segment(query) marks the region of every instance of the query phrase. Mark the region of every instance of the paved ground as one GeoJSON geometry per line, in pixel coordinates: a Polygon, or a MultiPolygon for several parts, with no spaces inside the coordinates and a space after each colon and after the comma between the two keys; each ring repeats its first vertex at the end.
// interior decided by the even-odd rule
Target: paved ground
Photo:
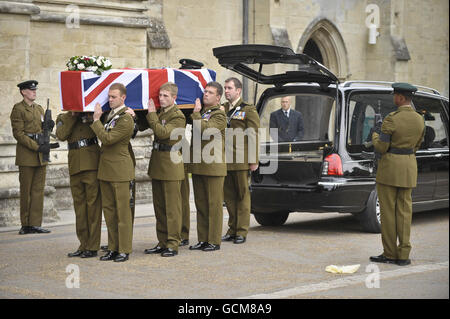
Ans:
{"type": "MultiPolygon", "coordinates": [[[[351,216],[335,214],[292,214],[283,227],[260,227],[252,217],[248,241],[244,244],[222,243],[221,250],[213,252],[189,251],[187,247],[180,248],[179,255],[173,258],[163,258],[158,255],[144,255],[143,250],[156,245],[155,221],[151,205],[137,205],[132,254],[129,261],[124,263],[102,262],[97,258],[85,259],[66,257],[67,253],[75,250],[78,245],[73,222],[73,212],[61,212],[62,219],[60,223],[50,226],[51,234],[17,235],[18,227],[0,229],[0,298],[115,298],[188,299],[213,299],[320,298],[367,298],[371,299],[388,298],[449,298],[449,216],[447,210],[414,214],[412,233],[412,265],[405,267],[369,263],[368,256],[381,253],[380,235],[361,232],[358,224],[351,216]],[[361,264],[359,270],[353,274],[332,274],[325,272],[325,267],[332,264],[337,265],[361,264]],[[69,288],[79,281],[79,288],[69,288]],[[80,281],[73,280],[78,272],[80,281]]],[[[196,222],[194,212],[191,216],[191,244],[196,244],[196,222]]],[[[106,244],[106,226],[102,225],[102,244],[106,244]]],[[[225,209],[224,232],[227,222],[225,209]]]]}

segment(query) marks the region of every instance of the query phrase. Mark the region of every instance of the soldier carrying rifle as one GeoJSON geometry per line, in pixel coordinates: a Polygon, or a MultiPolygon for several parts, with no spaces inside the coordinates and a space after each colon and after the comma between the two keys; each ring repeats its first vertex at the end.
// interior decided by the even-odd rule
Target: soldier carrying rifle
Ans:
{"type": "Polygon", "coordinates": [[[49,154],[50,148],[58,147],[57,143],[53,144],[49,144],[49,135],[54,126],[54,122],[51,118],[51,112],[47,106],[47,110],[44,114],[44,109],[39,105],[35,103],[37,86],[38,82],[34,80],[30,80],[18,84],[20,92],[23,97],[22,101],[14,105],[10,116],[13,135],[17,142],[15,163],[19,168],[20,196],[20,206],[21,228],[18,234],[41,233],[49,233],[50,231],[40,227],[42,223],[44,191],[46,172],[46,166],[49,161],[49,154]]]}

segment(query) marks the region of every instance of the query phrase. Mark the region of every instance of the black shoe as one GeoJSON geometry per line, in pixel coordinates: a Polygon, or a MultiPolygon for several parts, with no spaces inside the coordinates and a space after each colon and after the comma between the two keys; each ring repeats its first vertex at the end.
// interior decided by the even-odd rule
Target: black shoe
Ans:
{"type": "Polygon", "coordinates": [[[32,227],[30,226],[22,226],[20,230],[19,231],[19,235],[21,235],[33,233],[32,227]]]}
{"type": "Polygon", "coordinates": [[[226,241],[233,241],[235,237],[235,235],[231,235],[227,234],[223,236],[221,240],[225,242],[226,241]]]}
{"type": "Polygon", "coordinates": [[[68,253],[68,257],[80,257],[84,252],[80,250],[78,250],[72,253],[68,253]]]}
{"type": "Polygon", "coordinates": [[[161,253],[166,249],[159,246],[156,246],[150,249],[145,249],[144,252],[146,254],[156,254],[161,253]]]}
{"type": "Polygon", "coordinates": [[[372,256],[370,257],[370,261],[374,262],[381,263],[395,264],[397,260],[388,258],[381,254],[382,255],[376,256],[372,256]]]}
{"type": "Polygon", "coordinates": [[[87,258],[96,257],[97,255],[97,251],[87,250],[82,253],[80,257],[83,258],[87,258]]]}
{"type": "Polygon", "coordinates": [[[220,245],[218,245],[207,243],[207,245],[201,250],[206,251],[211,251],[220,250],[220,245]]]}
{"type": "Polygon", "coordinates": [[[233,241],[234,244],[240,244],[245,243],[246,239],[246,237],[240,236],[236,236],[233,241]]]}
{"type": "Polygon", "coordinates": [[[201,250],[207,245],[209,244],[206,242],[198,242],[198,243],[194,245],[189,247],[190,250],[201,250]]]}
{"type": "Polygon", "coordinates": [[[179,247],[180,247],[184,246],[189,245],[189,240],[187,239],[185,239],[181,241],[179,245],[179,247]]]}
{"type": "Polygon", "coordinates": [[[168,248],[164,250],[161,254],[162,257],[172,257],[177,255],[178,253],[177,251],[170,248],[168,248]]]}
{"type": "Polygon", "coordinates": [[[409,265],[411,264],[411,260],[409,259],[398,259],[397,261],[397,265],[400,266],[404,266],[409,265]]]}
{"type": "Polygon", "coordinates": [[[42,228],[37,226],[29,226],[32,228],[32,232],[35,233],[50,233],[51,231],[47,229],[42,228]]]}
{"type": "Polygon", "coordinates": [[[118,253],[118,252],[113,251],[109,251],[107,254],[101,257],[100,258],[101,261],[106,261],[113,260],[117,257],[118,253]]]}
{"type": "Polygon", "coordinates": [[[128,260],[129,258],[129,254],[125,253],[120,253],[115,257],[114,262],[124,262],[128,260]]]}
{"type": "Polygon", "coordinates": [[[103,245],[105,246],[101,246],[100,249],[105,252],[108,252],[109,251],[108,246],[109,245],[103,245]]]}

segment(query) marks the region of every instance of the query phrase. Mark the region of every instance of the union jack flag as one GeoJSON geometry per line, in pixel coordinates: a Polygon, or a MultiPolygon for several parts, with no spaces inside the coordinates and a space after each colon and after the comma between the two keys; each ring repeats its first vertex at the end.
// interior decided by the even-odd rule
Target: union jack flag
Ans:
{"type": "Polygon", "coordinates": [[[100,76],[92,72],[74,71],[66,71],[60,72],[60,86],[61,104],[62,110],[70,111],[93,112],[96,104],[100,103],[104,110],[109,109],[108,94],[109,87],[114,83],[121,83],[125,85],[127,89],[127,97],[125,101],[125,105],[136,110],[143,109],[147,109],[148,100],[152,98],[158,108],[159,102],[158,96],[160,86],[168,81],[176,83],[178,87],[178,92],[176,102],[180,107],[185,107],[192,108],[196,98],[202,98],[206,84],[211,81],[215,81],[216,75],[215,71],[208,69],[183,69],[163,68],[161,69],[118,69],[105,71],[100,76]]]}

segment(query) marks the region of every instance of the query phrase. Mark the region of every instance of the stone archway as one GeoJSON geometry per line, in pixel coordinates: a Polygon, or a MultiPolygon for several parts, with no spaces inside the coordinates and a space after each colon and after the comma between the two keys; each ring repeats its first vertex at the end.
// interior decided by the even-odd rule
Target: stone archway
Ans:
{"type": "Polygon", "coordinates": [[[330,21],[328,19],[319,17],[309,24],[299,42],[297,49],[297,53],[304,53],[310,55],[329,69],[342,81],[347,80],[351,75],[349,69],[347,50],[340,32],[336,26],[330,21]]]}

